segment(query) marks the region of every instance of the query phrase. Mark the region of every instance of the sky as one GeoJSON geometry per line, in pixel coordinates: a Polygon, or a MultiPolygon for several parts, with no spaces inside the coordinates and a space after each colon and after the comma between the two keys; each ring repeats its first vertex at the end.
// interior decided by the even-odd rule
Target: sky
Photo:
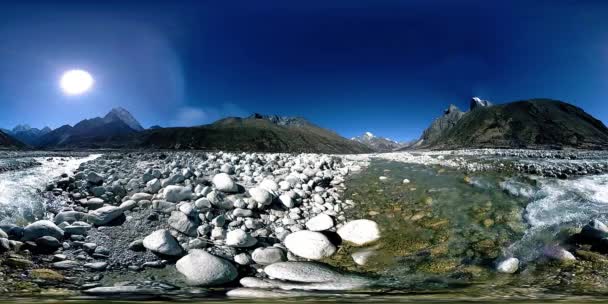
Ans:
{"type": "Polygon", "coordinates": [[[466,111],[472,95],[498,103],[540,97],[557,99],[573,103],[606,123],[608,116],[608,1],[460,1],[418,0],[384,1],[380,0],[234,1],[42,1],[0,1],[0,127],[9,128],[24,122],[34,127],[72,125],[83,119],[105,115],[111,108],[120,106],[130,111],[144,126],[189,126],[209,123],[226,116],[247,116],[254,113],[300,116],[347,137],[359,135],[366,131],[398,140],[414,140],[451,103],[466,111]],[[89,92],[76,96],[66,95],[59,87],[60,76],[69,69],[84,69],[94,77],[95,83],[89,92]]]}

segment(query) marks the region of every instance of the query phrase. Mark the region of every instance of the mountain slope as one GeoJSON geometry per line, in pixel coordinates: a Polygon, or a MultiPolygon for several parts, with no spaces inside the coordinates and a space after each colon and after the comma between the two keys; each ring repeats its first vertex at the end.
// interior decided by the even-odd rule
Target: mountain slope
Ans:
{"type": "Polygon", "coordinates": [[[42,129],[33,128],[28,125],[19,125],[14,128],[8,134],[22,142],[28,145],[33,146],[37,146],[39,141],[41,137],[50,132],[51,130],[50,128],[46,127],[42,129]]]}
{"type": "Polygon", "coordinates": [[[26,146],[24,144],[15,139],[9,135],[2,131],[0,131],[0,149],[18,149],[23,148],[26,146]]]}
{"type": "Polygon", "coordinates": [[[359,143],[344,138],[333,132],[314,125],[301,118],[293,118],[273,116],[265,116],[257,114],[247,118],[241,118],[233,117],[222,119],[212,124],[195,127],[179,128],[168,128],[148,130],[119,140],[122,147],[137,148],[187,149],[242,151],[273,152],[348,153],[364,153],[373,152],[369,148],[359,143]]]}
{"type": "Polygon", "coordinates": [[[132,116],[130,112],[123,108],[119,107],[113,109],[103,118],[106,123],[110,123],[116,121],[121,121],[132,129],[136,131],[140,131],[144,130],[140,123],[132,116]]]}
{"type": "Polygon", "coordinates": [[[115,147],[115,140],[138,132],[129,125],[141,128],[141,126],[132,116],[132,115],[122,108],[111,110],[104,118],[97,117],[83,120],[73,126],[65,125],[42,136],[38,141],[36,146],[43,148],[108,148],[115,147]]]}
{"type": "Polygon", "coordinates": [[[438,118],[434,120],[428,128],[424,130],[422,135],[418,141],[412,147],[417,147],[428,146],[433,144],[440,138],[442,134],[446,132],[455,126],[458,122],[465,114],[465,112],[462,112],[459,108],[454,105],[450,105],[444,112],[444,114],[438,118]]]}
{"type": "Polygon", "coordinates": [[[435,140],[423,143],[420,147],[436,149],[474,148],[569,148],[592,149],[608,149],[608,128],[601,122],[577,107],[564,102],[546,99],[533,99],[485,107],[478,107],[462,116],[455,125],[439,135],[435,140]]]}

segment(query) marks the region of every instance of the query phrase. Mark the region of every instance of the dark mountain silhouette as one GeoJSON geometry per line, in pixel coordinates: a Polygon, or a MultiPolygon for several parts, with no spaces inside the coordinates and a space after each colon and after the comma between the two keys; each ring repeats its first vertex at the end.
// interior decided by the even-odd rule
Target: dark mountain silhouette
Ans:
{"type": "Polygon", "coordinates": [[[577,107],[561,101],[545,99],[532,99],[503,104],[486,106],[476,106],[470,111],[464,114],[460,118],[450,122],[449,127],[436,129],[433,125],[422,136],[418,148],[443,149],[474,148],[548,148],[557,149],[568,148],[591,149],[608,149],[608,128],[601,122],[577,107]],[[434,135],[425,138],[425,134],[430,132],[434,135]],[[439,132],[429,131],[433,128],[439,132]]]}

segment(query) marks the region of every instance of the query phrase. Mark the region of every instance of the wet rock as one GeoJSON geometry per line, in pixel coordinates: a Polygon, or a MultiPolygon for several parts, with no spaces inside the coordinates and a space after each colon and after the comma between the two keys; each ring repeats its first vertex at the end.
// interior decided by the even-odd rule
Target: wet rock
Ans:
{"type": "Polygon", "coordinates": [[[608,238],[608,226],[595,218],[582,228],[580,234],[583,239],[588,242],[596,242],[604,238],[608,238]]]}
{"type": "Polygon", "coordinates": [[[290,234],[285,238],[284,245],[294,254],[301,257],[314,260],[322,259],[333,255],[336,251],[336,246],[332,244],[326,236],[321,233],[312,231],[302,230],[290,234]]]}
{"type": "Polygon", "coordinates": [[[52,222],[47,220],[41,220],[28,225],[24,228],[23,233],[22,241],[33,241],[41,237],[48,236],[53,237],[57,239],[63,239],[64,231],[52,222]]]}
{"type": "Polygon", "coordinates": [[[576,260],[575,256],[573,254],[561,247],[553,245],[549,246],[547,246],[543,249],[543,253],[547,258],[559,261],[572,261],[576,260]]]}
{"type": "Polygon", "coordinates": [[[103,177],[99,174],[95,172],[90,172],[87,176],[87,181],[92,184],[95,185],[99,185],[103,183],[103,177]]]}
{"type": "MultiPolygon", "coordinates": [[[[303,284],[291,284],[284,287],[291,289],[329,290],[344,290],[360,288],[371,285],[371,280],[363,277],[341,273],[329,265],[315,262],[280,262],[265,267],[264,271],[269,277],[280,280],[289,282],[306,283],[314,283],[309,285],[303,284]]],[[[279,284],[280,282],[269,281],[270,284],[279,284]]]]}
{"type": "Polygon", "coordinates": [[[171,256],[180,256],[183,252],[183,250],[175,238],[171,234],[168,230],[162,229],[156,231],[144,238],[143,242],[143,246],[150,251],[164,255],[171,256]]]}
{"type": "Polygon", "coordinates": [[[199,286],[211,286],[223,284],[235,280],[238,274],[237,269],[228,261],[208,253],[205,250],[195,249],[188,252],[190,253],[177,261],[176,266],[178,271],[185,276],[188,284],[199,286]]]}
{"type": "Polygon", "coordinates": [[[516,258],[512,257],[504,260],[498,263],[496,269],[498,272],[508,274],[512,274],[516,272],[519,268],[519,260],[516,258]]]}
{"type": "Polygon", "coordinates": [[[337,232],[344,241],[347,241],[359,246],[365,245],[377,241],[380,237],[380,231],[378,226],[376,222],[369,220],[365,219],[361,219],[348,222],[340,228],[339,228],[337,232]]]}

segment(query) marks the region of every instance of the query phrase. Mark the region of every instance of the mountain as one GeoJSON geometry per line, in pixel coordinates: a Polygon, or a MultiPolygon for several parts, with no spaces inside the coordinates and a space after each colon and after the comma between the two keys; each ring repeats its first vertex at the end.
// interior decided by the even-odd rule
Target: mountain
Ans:
{"type": "Polygon", "coordinates": [[[8,134],[9,134],[23,143],[32,146],[37,146],[40,138],[50,132],[52,130],[48,127],[41,129],[33,128],[28,125],[18,125],[12,129],[8,134]]]}
{"type": "Polygon", "coordinates": [[[373,150],[377,152],[389,152],[403,147],[407,145],[407,143],[401,143],[387,138],[381,137],[376,136],[370,132],[366,132],[358,137],[354,137],[350,140],[356,141],[365,145],[373,150]]]}
{"type": "Polygon", "coordinates": [[[131,115],[132,114],[123,108],[119,107],[113,109],[103,118],[106,123],[111,123],[117,121],[121,121],[132,129],[136,131],[140,131],[144,130],[140,123],[131,115]]]}
{"type": "Polygon", "coordinates": [[[486,107],[493,106],[493,104],[489,101],[480,99],[479,97],[473,97],[470,102],[470,110],[474,110],[475,108],[482,107],[486,107]]]}
{"type": "Polygon", "coordinates": [[[470,111],[464,114],[451,125],[436,133],[427,140],[423,140],[419,147],[435,149],[483,148],[545,148],[556,149],[567,148],[590,149],[608,149],[608,128],[601,122],[577,107],[561,101],[546,99],[532,99],[490,106],[476,106],[470,111]]]}
{"type": "Polygon", "coordinates": [[[25,145],[9,135],[3,131],[0,131],[0,150],[7,149],[16,149],[23,148],[26,146],[25,145]]]}
{"type": "Polygon", "coordinates": [[[347,153],[368,153],[374,151],[363,144],[346,139],[331,131],[317,126],[302,118],[293,117],[270,116],[255,114],[247,118],[231,117],[219,120],[211,124],[194,127],[165,128],[148,130],[122,138],[112,144],[125,148],[185,149],[240,151],[273,152],[347,153]]]}
{"type": "Polygon", "coordinates": [[[458,122],[465,114],[465,112],[462,112],[459,108],[454,105],[451,105],[445,110],[443,115],[433,121],[429,127],[423,131],[421,138],[412,146],[414,147],[429,146],[436,142],[441,136],[443,134],[455,126],[458,122]]]}
{"type": "Polygon", "coordinates": [[[136,133],[140,130],[144,130],[141,126],[133,117],[129,112],[121,108],[117,108],[111,110],[107,115],[102,118],[98,117],[81,121],[73,126],[65,125],[46,134],[39,139],[36,146],[43,148],[111,148],[115,140],[122,137],[136,133]]]}

